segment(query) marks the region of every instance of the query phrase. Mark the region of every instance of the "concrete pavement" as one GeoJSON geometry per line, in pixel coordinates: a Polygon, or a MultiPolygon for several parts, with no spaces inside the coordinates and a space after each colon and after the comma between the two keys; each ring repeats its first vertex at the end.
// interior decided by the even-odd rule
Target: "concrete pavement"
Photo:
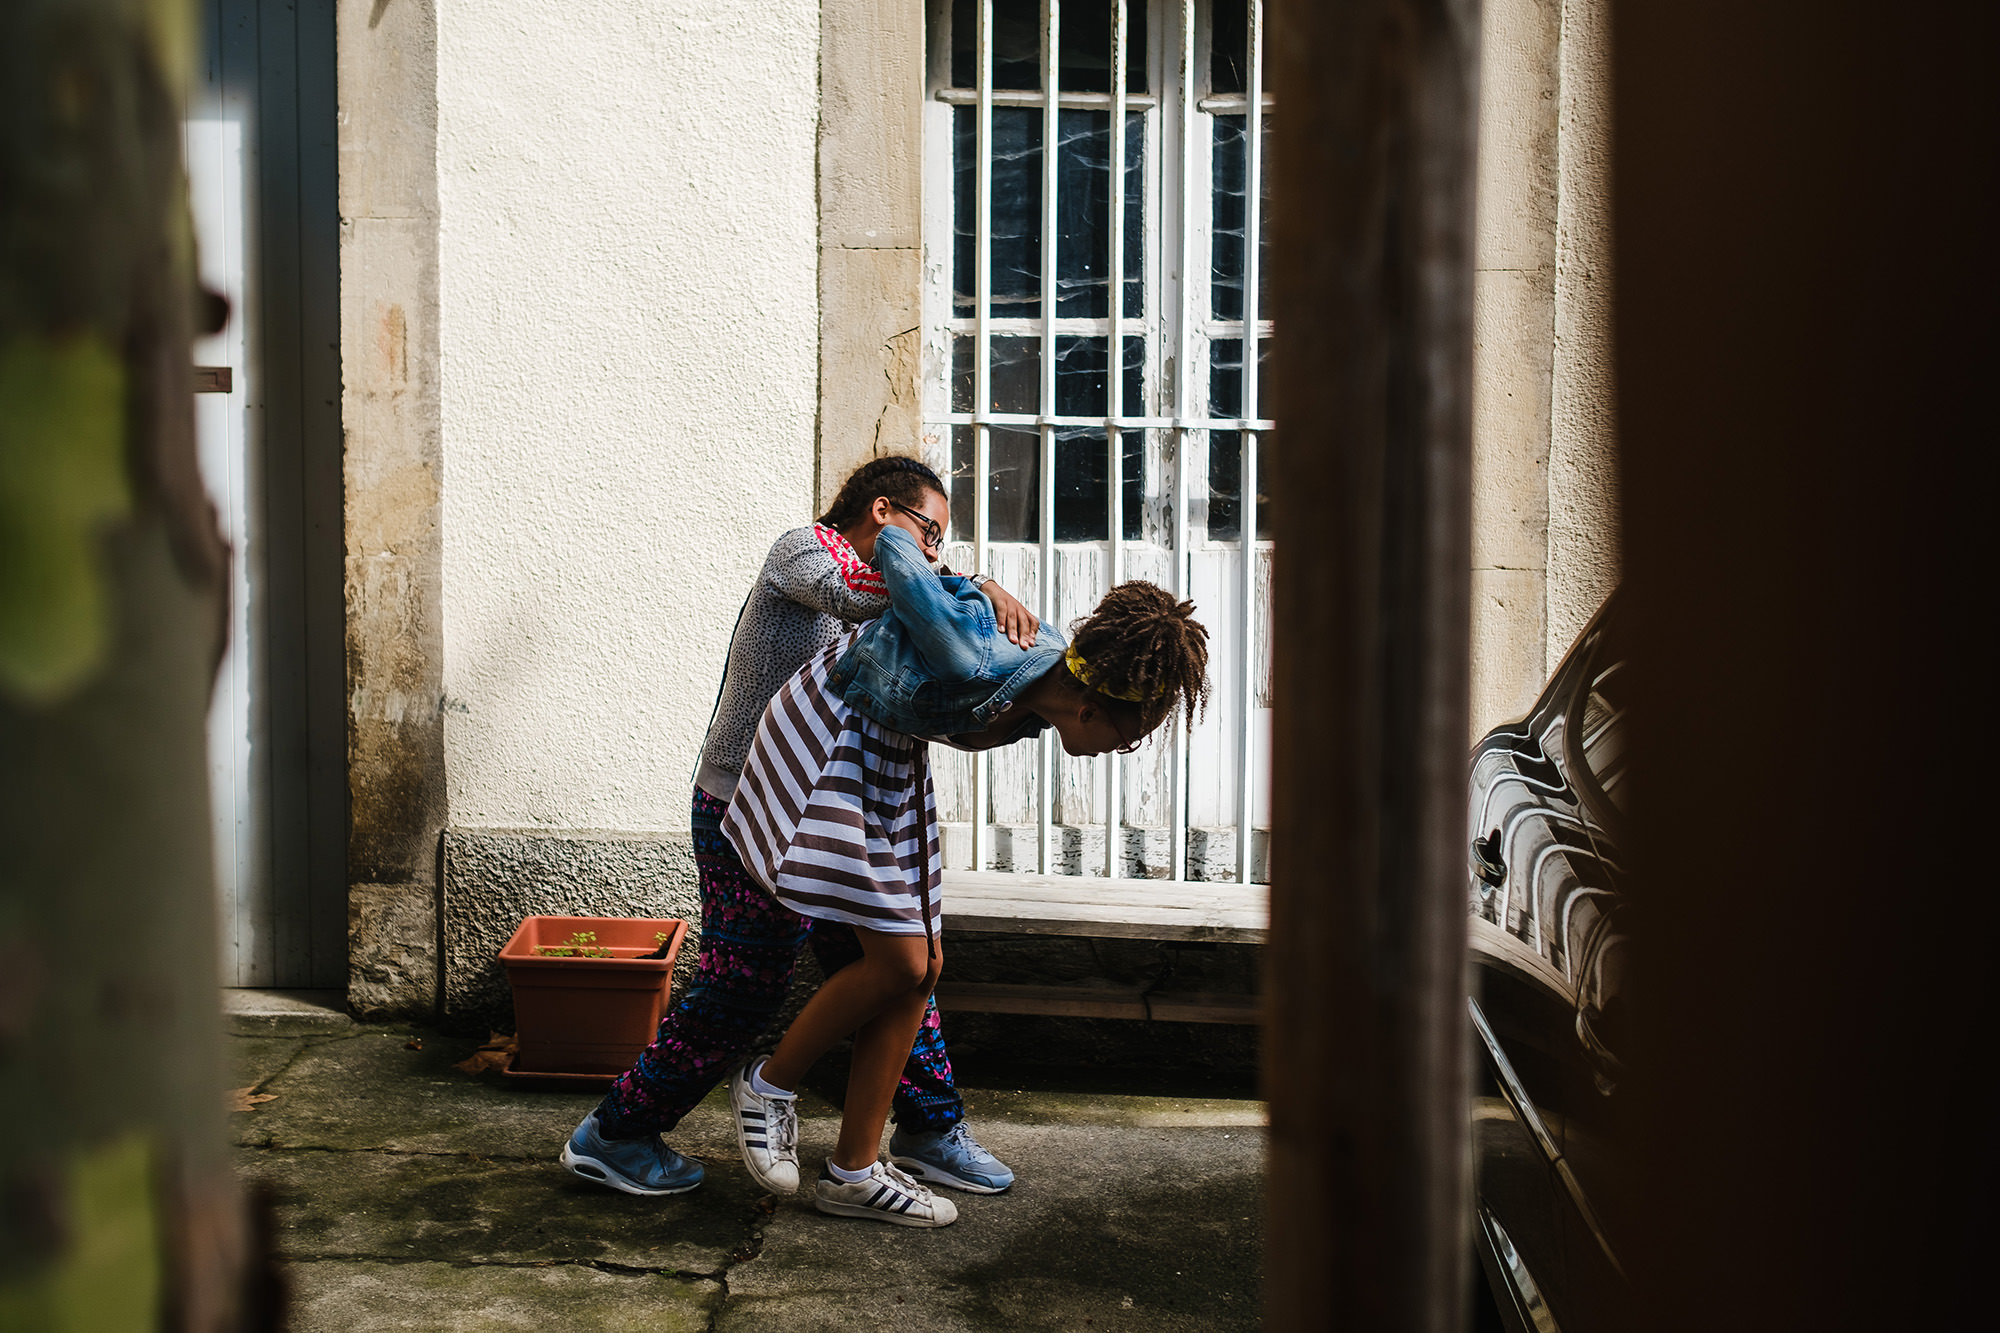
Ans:
{"type": "MultiPolygon", "coordinates": [[[[776,1199],[752,1185],[737,1158],[726,1103],[718,1094],[696,1109],[669,1141],[709,1165],[707,1182],[687,1196],[642,1200],[586,1184],[555,1163],[562,1140],[599,1093],[518,1085],[493,1072],[473,1077],[453,1069],[478,1043],[402,1026],[360,1025],[313,1003],[237,993],[229,1023],[234,1086],[268,1099],[231,1115],[241,1173],[275,1192],[279,1249],[298,1333],[415,1329],[708,1330],[1235,1330],[1258,1326],[1262,1240],[1263,1107],[1249,1100],[968,1087],[968,1111],[982,1141],[1020,1173],[1014,1190],[991,1198],[953,1192],[961,1220],[936,1232],[821,1216],[807,1192],[776,1199]]],[[[801,1173],[815,1175],[837,1131],[837,1109],[810,1088],[801,1096],[801,1173]]]]}

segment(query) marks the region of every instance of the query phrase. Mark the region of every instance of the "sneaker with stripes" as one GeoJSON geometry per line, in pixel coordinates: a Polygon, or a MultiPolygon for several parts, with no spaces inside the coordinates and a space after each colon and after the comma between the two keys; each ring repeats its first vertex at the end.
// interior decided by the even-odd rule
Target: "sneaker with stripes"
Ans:
{"type": "Polygon", "coordinates": [[[904,1226],[931,1228],[948,1226],[958,1218],[956,1206],[948,1199],[940,1197],[896,1167],[878,1159],[864,1179],[851,1183],[838,1180],[824,1167],[816,1182],[815,1207],[825,1214],[869,1218],[904,1226]]]}
{"type": "Polygon", "coordinates": [[[777,1193],[792,1193],[799,1187],[796,1096],[768,1096],[758,1093],[752,1083],[752,1066],[745,1065],[731,1076],[729,1092],[741,1155],[752,1178],[764,1188],[777,1193]]]}

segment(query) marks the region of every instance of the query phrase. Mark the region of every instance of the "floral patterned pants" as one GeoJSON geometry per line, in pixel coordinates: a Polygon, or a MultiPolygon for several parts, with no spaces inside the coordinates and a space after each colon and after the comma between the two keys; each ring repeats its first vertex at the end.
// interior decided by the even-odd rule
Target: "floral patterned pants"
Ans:
{"type": "MultiPolygon", "coordinates": [[[[803,917],[782,906],[749,875],[719,828],[727,803],[696,787],[692,813],[694,848],[702,896],[702,931],[693,984],[662,1021],[654,1041],[615,1083],[598,1109],[600,1129],[613,1138],[671,1130],[738,1063],[786,1000],[801,945],[810,942],[826,976],[861,958],[860,944],[850,926],[803,917]]],[[[904,1131],[942,1131],[963,1118],[934,998],[929,1002],[893,1102],[893,1121],[904,1131]]]]}

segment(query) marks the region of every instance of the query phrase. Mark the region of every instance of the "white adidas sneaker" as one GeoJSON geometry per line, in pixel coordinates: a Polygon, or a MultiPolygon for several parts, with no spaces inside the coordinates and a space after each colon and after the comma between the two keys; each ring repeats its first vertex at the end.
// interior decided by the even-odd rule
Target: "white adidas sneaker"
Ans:
{"type": "Polygon", "coordinates": [[[824,1168],[816,1181],[815,1206],[820,1212],[840,1216],[869,1218],[903,1226],[930,1228],[947,1226],[956,1221],[958,1214],[954,1202],[939,1196],[896,1167],[878,1159],[865,1179],[850,1183],[837,1180],[824,1168]]]}
{"type": "Polygon", "coordinates": [[[796,1096],[763,1096],[751,1084],[751,1066],[744,1066],[731,1075],[729,1093],[741,1155],[751,1177],[764,1188],[777,1193],[795,1193],[799,1185],[796,1096]]]}

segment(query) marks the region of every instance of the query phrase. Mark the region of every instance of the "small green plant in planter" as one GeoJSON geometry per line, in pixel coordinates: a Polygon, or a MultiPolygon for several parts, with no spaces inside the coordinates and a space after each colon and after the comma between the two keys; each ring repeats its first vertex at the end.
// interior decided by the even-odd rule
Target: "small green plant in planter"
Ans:
{"type": "MultiPolygon", "coordinates": [[[[609,958],[615,956],[610,948],[595,947],[598,937],[595,931],[578,931],[572,933],[565,945],[533,945],[533,955],[544,957],[588,957],[609,958]]],[[[663,942],[667,936],[656,931],[656,943],[663,942]]]]}

